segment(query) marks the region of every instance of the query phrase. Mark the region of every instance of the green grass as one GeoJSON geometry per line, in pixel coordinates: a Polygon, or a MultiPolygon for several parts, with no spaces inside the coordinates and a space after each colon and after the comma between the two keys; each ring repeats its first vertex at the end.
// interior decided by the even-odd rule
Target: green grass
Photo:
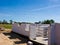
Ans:
{"type": "Polygon", "coordinates": [[[3,27],[7,29],[12,29],[12,24],[0,24],[0,27],[3,27]]]}

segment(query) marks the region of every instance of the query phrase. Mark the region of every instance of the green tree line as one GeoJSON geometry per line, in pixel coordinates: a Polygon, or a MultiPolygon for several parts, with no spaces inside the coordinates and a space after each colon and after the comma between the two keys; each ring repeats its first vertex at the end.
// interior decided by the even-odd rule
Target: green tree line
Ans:
{"type": "Polygon", "coordinates": [[[56,22],[52,19],[51,20],[47,20],[36,22],[34,23],[36,24],[40,24],[38,23],[45,24],[51,24],[56,22]]]}
{"type": "Polygon", "coordinates": [[[0,20],[0,24],[12,24],[13,21],[11,20],[9,20],[9,22],[5,20],[1,21],[0,20]]]}
{"type": "MultiPolygon", "coordinates": [[[[45,24],[51,24],[56,22],[52,19],[51,20],[47,20],[35,22],[35,24],[40,24],[38,23],[45,24]]],[[[12,24],[13,20],[9,20],[9,22],[5,20],[1,21],[0,20],[0,24],[12,24]]],[[[20,23],[22,22],[17,22],[20,23]]],[[[23,21],[22,23],[24,23],[23,21]]]]}

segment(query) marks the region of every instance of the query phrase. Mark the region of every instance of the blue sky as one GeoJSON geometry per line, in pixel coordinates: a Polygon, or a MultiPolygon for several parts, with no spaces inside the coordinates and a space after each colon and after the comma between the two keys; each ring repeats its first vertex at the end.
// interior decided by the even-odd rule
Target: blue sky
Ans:
{"type": "Polygon", "coordinates": [[[60,22],[60,0],[0,0],[0,20],[4,20],[3,19],[7,20],[7,21],[12,19],[14,21],[27,22],[31,22],[42,21],[48,19],[53,19],[57,22],[60,22]]]}

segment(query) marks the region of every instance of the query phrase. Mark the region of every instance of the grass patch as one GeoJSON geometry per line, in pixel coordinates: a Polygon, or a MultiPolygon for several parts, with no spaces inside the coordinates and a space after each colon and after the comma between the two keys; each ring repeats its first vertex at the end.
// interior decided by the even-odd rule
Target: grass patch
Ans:
{"type": "Polygon", "coordinates": [[[0,24],[0,27],[3,27],[7,29],[12,29],[12,24],[0,24]]]}

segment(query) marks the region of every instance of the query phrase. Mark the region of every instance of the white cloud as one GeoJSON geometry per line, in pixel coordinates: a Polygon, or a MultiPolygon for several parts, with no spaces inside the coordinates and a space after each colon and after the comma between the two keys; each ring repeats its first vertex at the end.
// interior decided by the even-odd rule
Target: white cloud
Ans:
{"type": "Polygon", "coordinates": [[[51,5],[53,6],[49,6],[41,8],[30,10],[33,11],[37,11],[45,9],[56,8],[54,7],[59,7],[60,5],[51,5]]]}

